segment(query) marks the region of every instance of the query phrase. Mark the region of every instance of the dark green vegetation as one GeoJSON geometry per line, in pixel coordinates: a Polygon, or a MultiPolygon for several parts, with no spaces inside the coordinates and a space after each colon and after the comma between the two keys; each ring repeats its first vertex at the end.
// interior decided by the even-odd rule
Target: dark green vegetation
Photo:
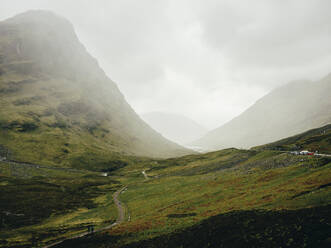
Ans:
{"type": "Polygon", "coordinates": [[[289,83],[272,91],[262,98],[241,114],[222,126],[209,132],[203,137],[193,144],[199,146],[205,149],[214,150],[222,149],[232,147],[237,147],[248,148],[276,141],[293,135],[298,134],[310,129],[323,126],[331,123],[331,73],[320,80],[314,81],[301,81],[289,83]]]}
{"type": "Polygon", "coordinates": [[[0,247],[12,247],[16,245],[30,247],[32,238],[40,241],[56,237],[71,235],[72,233],[85,231],[87,226],[92,223],[98,225],[106,224],[112,222],[116,219],[116,210],[112,202],[112,194],[120,184],[111,178],[102,176],[98,173],[79,170],[74,170],[63,168],[54,168],[40,167],[0,162],[0,247]],[[96,215],[97,211],[105,213],[96,215]]]}
{"type": "MultiPolygon", "coordinates": [[[[196,225],[177,232],[164,235],[150,239],[125,245],[124,248],[153,247],[157,248],[178,247],[202,248],[205,247],[231,247],[235,248],[248,247],[312,247],[325,248],[330,247],[331,243],[330,235],[331,229],[331,214],[330,205],[328,206],[296,210],[266,211],[259,211],[255,210],[245,211],[235,211],[211,217],[196,225]]],[[[111,247],[104,244],[115,243],[124,238],[123,236],[98,235],[97,237],[90,236],[78,241],[69,241],[58,247],[111,247]]]]}
{"type": "Polygon", "coordinates": [[[208,218],[200,223],[177,233],[166,235],[149,240],[135,243],[125,246],[127,248],[150,247],[194,247],[198,248],[207,247],[291,247],[329,247],[331,244],[330,236],[331,228],[331,213],[330,211],[331,205],[328,206],[297,210],[267,211],[258,211],[254,210],[246,211],[236,211],[208,218]]]}
{"type": "Polygon", "coordinates": [[[127,103],[115,84],[105,74],[94,59],[87,52],[76,36],[72,25],[66,20],[51,13],[43,11],[30,11],[14,17],[0,23],[0,145],[10,151],[11,158],[20,161],[70,167],[107,170],[125,164],[134,156],[166,157],[187,154],[189,151],[165,139],[141,120],[127,103]]]}
{"type": "Polygon", "coordinates": [[[2,221],[1,228],[15,228],[27,225],[38,223],[44,219],[48,218],[51,214],[65,213],[72,209],[81,207],[90,209],[96,207],[92,199],[104,192],[97,187],[111,182],[105,177],[101,178],[88,175],[82,178],[81,173],[77,173],[79,178],[66,178],[62,179],[59,177],[48,179],[42,176],[38,176],[28,179],[8,177],[5,176],[1,177],[1,190],[0,201],[2,202],[0,215],[2,221]],[[43,204],[35,204],[33,203],[45,201],[43,204]]]}

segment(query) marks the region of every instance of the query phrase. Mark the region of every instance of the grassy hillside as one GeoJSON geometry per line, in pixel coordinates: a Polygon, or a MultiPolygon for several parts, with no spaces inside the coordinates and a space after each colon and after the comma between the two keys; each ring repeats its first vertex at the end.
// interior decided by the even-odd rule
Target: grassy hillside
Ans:
{"type": "Polygon", "coordinates": [[[81,170],[74,170],[66,168],[52,167],[40,167],[0,162],[0,247],[33,247],[34,240],[38,241],[52,239],[70,235],[79,232],[86,231],[88,225],[92,224],[102,226],[110,223],[116,220],[117,216],[117,210],[113,204],[112,195],[115,190],[120,186],[116,180],[105,177],[98,173],[81,170]]]}
{"type": "MultiPolygon", "coordinates": [[[[93,223],[98,229],[114,221],[116,217],[116,210],[111,197],[115,190],[127,185],[127,190],[119,196],[126,209],[126,221],[110,230],[59,244],[55,247],[211,247],[228,246],[233,243],[234,247],[279,247],[280,243],[283,247],[326,247],[330,244],[331,168],[331,157],[299,156],[277,150],[262,149],[242,150],[232,148],[211,153],[167,159],[137,159],[112,172],[109,177],[102,177],[95,172],[54,167],[31,167],[0,163],[1,199],[7,199],[7,203],[1,206],[2,220],[2,229],[0,238],[2,247],[31,247],[32,243],[37,247],[47,243],[85,231],[87,226],[93,223]]],[[[322,140],[328,136],[327,132],[322,134],[322,140]]]]}
{"type": "Polygon", "coordinates": [[[295,151],[300,150],[318,151],[320,153],[324,153],[331,154],[331,125],[327,125],[320,128],[313,129],[303,133],[268,144],[261,146],[256,147],[253,149],[266,149],[295,151]]]}
{"type": "Polygon", "coordinates": [[[120,179],[121,183],[128,186],[128,190],[121,195],[121,200],[127,204],[131,219],[107,232],[77,240],[67,241],[55,247],[223,247],[328,247],[330,243],[331,217],[330,213],[331,201],[331,157],[298,156],[276,150],[249,150],[227,149],[200,155],[192,155],[174,159],[145,161],[131,166],[125,167],[116,172],[123,176],[120,179]],[[148,175],[147,179],[143,176],[142,170],[148,175]]]}
{"type": "Polygon", "coordinates": [[[330,187],[331,159],[297,156],[270,151],[256,152],[231,149],[197,157],[183,157],[177,165],[174,160],[152,162],[148,164],[142,164],[140,168],[125,168],[122,174],[129,175],[121,179],[122,183],[128,185],[128,190],[120,197],[127,205],[131,215],[130,222],[126,222],[104,234],[99,234],[79,240],[68,242],[56,247],[216,247],[220,244],[227,245],[236,240],[235,247],[249,247],[258,246],[277,247],[282,244],[292,247],[304,247],[315,242],[316,247],[327,241],[330,229],[330,217],[331,192],[330,187]],[[221,230],[233,227],[236,232],[227,231],[223,236],[221,230]],[[144,168],[150,179],[145,180],[141,172],[144,168]]]}
{"type": "MultiPolygon", "coordinates": [[[[328,240],[330,231],[330,205],[328,206],[295,210],[269,211],[258,210],[240,211],[236,211],[211,217],[199,223],[188,228],[142,241],[132,243],[122,246],[126,248],[155,247],[165,248],[170,247],[178,248],[181,247],[191,247],[195,248],[210,247],[231,247],[235,248],[250,247],[306,247],[327,248],[331,245],[328,240]]],[[[124,237],[118,236],[100,235],[97,237],[91,237],[85,238],[79,242],[75,241],[67,242],[67,247],[116,247],[109,244],[114,243],[124,237]]]]}
{"type": "Polygon", "coordinates": [[[187,154],[189,151],[163,138],[140,119],[127,103],[115,84],[105,74],[94,59],[87,52],[76,36],[73,27],[67,20],[45,11],[31,11],[19,15],[0,23],[0,145],[10,150],[11,157],[18,160],[66,166],[89,166],[117,161],[119,157],[135,155],[157,157],[166,157],[187,154]]]}
{"type": "Polygon", "coordinates": [[[232,147],[243,148],[248,148],[276,141],[308,130],[314,128],[320,127],[331,123],[331,73],[320,80],[314,82],[306,81],[298,81],[287,84],[272,91],[268,94],[260,99],[243,113],[224,125],[208,133],[203,137],[193,144],[199,146],[205,149],[214,150],[232,147]]]}
{"type": "MultiPolygon", "coordinates": [[[[84,103],[81,97],[85,94],[83,89],[77,86],[72,86],[73,89],[67,89],[67,80],[36,80],[21,86],[13,93],[9,93],[1,94],[0,105],[2,105],[0,119],[0,144],[4,150],[9,150],[9,158],[26,162],[35,162],[53,165],[59,165],[95,169],[100,170],[114,167],[118,164],[127,164],[131,153],[126,150],[131,147],[129,140],[125,141],[126,135],[125,129],[122,135],[111,132],[113,125],[109,125],[108,120],[99,120],[94,117],[95,111],[88,112],[89,105],[84,103]],[[75,103],[74,98],[81,99],[75,103]],[[66,105],[69,101],[73,101],[73,103],[66,105]]],[[[8,75],[0,77],[0,88],[9,87],[15,82],[4,83],[8,75]]]]}

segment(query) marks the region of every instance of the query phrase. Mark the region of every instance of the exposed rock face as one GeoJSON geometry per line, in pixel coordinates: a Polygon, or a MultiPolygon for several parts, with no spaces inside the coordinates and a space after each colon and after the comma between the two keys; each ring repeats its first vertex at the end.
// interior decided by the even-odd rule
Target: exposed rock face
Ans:
{"type": "Polygon", "coordinates": [[[96,60],[90,55],[79,41],[70,22],[65,19],[47,11],[28,11],[0,23],[0,125],[2,129],[0,135],[0,143],[5,145],[18,154],[25,152],[32,153],[37,151],[46,156],[55,157],[61,154],[57,152],[51,156],[47,150],[47,145],[52,145],[53,150],[55,143],[52,138],[61,140],[65,143],[76,143],[73,152],[95,149],[104,153],[115,152],[127,155],[138,155],[158,157],[166,157],[186,154],[190,152],[176,144],[165,139],[143,122],[125,100],[115,83],[110,80],[99,66],[96,60]],[[34,124],[35,129],[24,132],[24,136],[20,135],[18,126],[27,125],[34,124]],[[22,142],[20,151],[14,143],[18,138],[22,142]],[[41,151],[35,143],[45,143],[41,151]]]}

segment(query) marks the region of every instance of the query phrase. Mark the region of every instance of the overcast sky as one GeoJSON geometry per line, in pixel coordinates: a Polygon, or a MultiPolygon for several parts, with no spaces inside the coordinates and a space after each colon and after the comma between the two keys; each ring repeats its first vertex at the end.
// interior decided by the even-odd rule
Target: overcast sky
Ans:
{"type": "Polygon", "coordinates": [[[69,19],[74,25],[79,38],[93,56],[97,58],[100,64],[110,78],[115,81],[131,106],[139,113],[155,111],[178,113],[191,118],[209,128],[215,128],[239,114],[272,89],[289,81],[300,79],[317,79],[331,72],[331,0],[231,0],[225,1],[215,0],[60,0],[0,0],[0,20],[30,9],[46,9],[51,10],[69,19]]]}

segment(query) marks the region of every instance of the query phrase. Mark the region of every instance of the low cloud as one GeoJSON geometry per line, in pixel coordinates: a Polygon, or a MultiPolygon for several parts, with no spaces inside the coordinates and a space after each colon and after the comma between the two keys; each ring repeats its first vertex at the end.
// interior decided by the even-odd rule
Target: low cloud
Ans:
{"type": "Polygon", "coordinates": [[[0,18],[4,19],[18,13],[31,9],[48,9],[63,15],[73,23],[80,39],[91,53],[96,57],[108,75],[116,82],[128,101],[137,112],[163,111],[183,114],[210,128],[216,127],[229,120],[247,108],[259,98],[274,88],[293,80],[304,78],[315,79],[323,76],[331,71],[331,17],[329,13],[331,2],[326,0],[292,0],[288,1],[266,0],[239,1],[235,0],[222,1],[212,0],[143,0],[139,1],[129,0],[118,1],[112,0],[81,1],[65,0],[50,1],[38,0],[23,1],[13,0],[1,0],[0,18]]]}

